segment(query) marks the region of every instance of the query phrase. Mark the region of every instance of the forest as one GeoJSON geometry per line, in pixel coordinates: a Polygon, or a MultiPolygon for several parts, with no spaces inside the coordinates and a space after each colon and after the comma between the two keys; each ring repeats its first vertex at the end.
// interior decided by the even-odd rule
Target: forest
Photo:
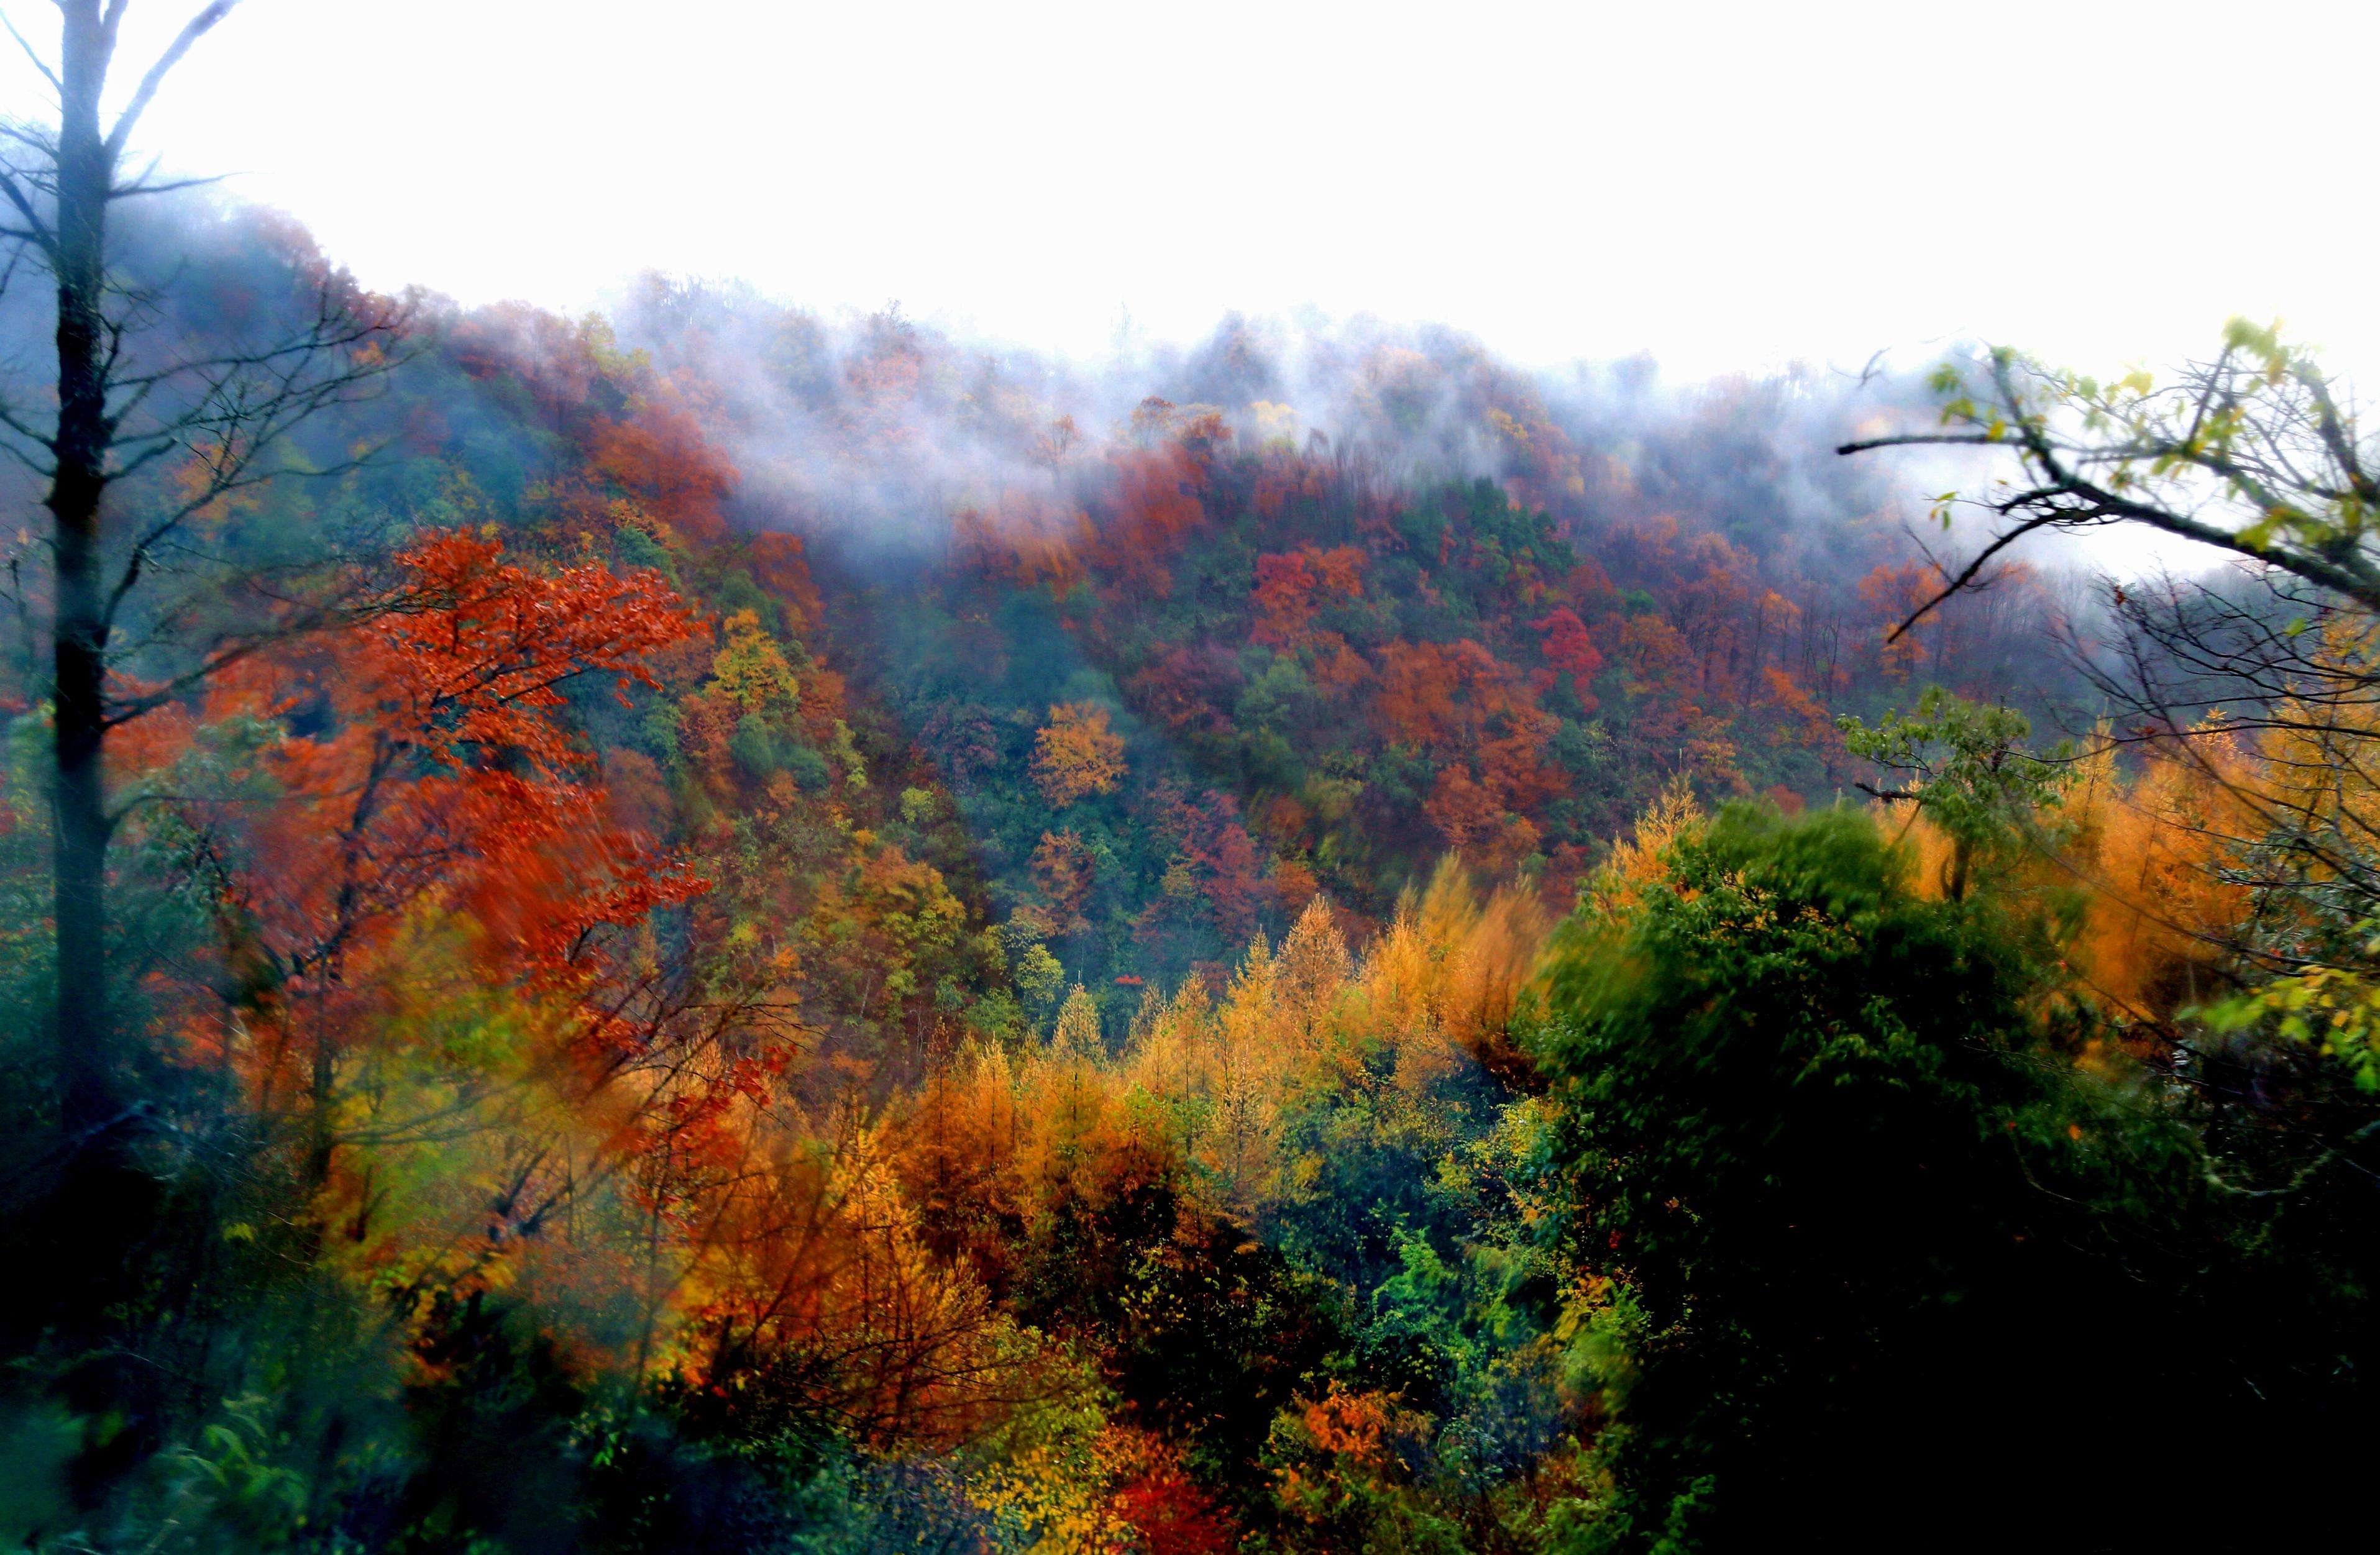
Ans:
{"type": "Polygon", "coordinates": [[[1980,346],[1912,378],[1799,372],[1670,385],[1647,362],[1526,371],[1451,330],[1227,318],[1205,341],[1092,366],[978,343],[901,314],[820,315],[733,285],[651,275],[600,315],[370,290],[291,218],[145,174],[100,104],[119,6],[66,0],[58,120],[5,128],[0,675],[0,1546],[45,1552],[1536,1552],[2299,1547],[2363,1514],[2380,1233],[2380,446],[2343,375],[2277,329],[2233,320],[2197,358],[2107,379],[1980,346]],[[2120,575],[2047,541],[2122,531],[2173,543],[2120,575]]]}

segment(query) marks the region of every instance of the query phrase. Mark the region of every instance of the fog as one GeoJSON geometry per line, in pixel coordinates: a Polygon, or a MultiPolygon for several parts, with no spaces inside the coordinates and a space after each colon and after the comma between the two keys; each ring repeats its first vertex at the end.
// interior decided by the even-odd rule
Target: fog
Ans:
{"type": "MultiPolygon", "coordinates": [[[[171,159],[298,215],[368,282],[582,310],[648,268],[750,283],[821,310],[903,310],[959,333],[1090,356],[1124,333],[1186,342],[1232,310],[1439,322],[1531,368],[1653,352],[1673,378],[1860,364],[1886,346],[1905,365],[1959,337],[1988,337],[2096,371],[2200,349],[2231,312],[2282,318],[2348,361],[2374,358],[2380,310],[2340,253],[2356,251],[2371,219],[2334,192],[2355,186],[2369,19],[2295,0],[2255,7],[2004,5],[1983,11],[1881,5],[1678,9],[1524,4],[1467,12],[1326,5],[1204,6],[1187,13],[1069,5],[772,9],[699,0],[662,11],[605,0],[433,0],[403,8],[252,0],[187,61],[143,130],[171,159]],[[2321,210],[2322,242],[2267,240],[2257,229],[2321,210]]],[[[131,8],[126,53],[144,59],[180,12],[157,3],[131,8]]],[[[47,91],[12,51],[0,89],[30,109],[47,91]]]]}

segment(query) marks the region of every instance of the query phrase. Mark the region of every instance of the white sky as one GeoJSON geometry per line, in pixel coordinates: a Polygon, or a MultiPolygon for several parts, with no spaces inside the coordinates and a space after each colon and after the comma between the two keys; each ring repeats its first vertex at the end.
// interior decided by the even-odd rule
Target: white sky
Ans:
{"type": "MultiPolygon", "coordinates": [[[[250,0],[186,63],[148,120],[144,139],[180,168],[238,172],[234,189],[293,212],[371,284],[423,283],[473,302],[510,296],[576,310],[640,268],[745,278],[786,299],[828,309],[886,304],[1036,346],[1098,352],[1125,310],[1147,334],[1192,338],[1225,310],[1362,312],[1451,323],[1530,364],[1653,349],[1674,378],[1806,358],[1847,363],[1961,334],[2013,342],[2094,370],[2199,349],[2230,312],[2282,317],[2345,365],[2380,364],[2370,82],[2380,6],[2289,0],[1713,5],[1059,4],[630,4],[601,0],[250,0]]],[[[198,0],[134,0],[132,52],[142,54],[198,0]]],[[[0,81],[15,112],[40,114],[41,83],[16,61],[0,81]]],[[[42,0],[0,0],[18,26],[46,41],[55,15],[42,0]]]]}

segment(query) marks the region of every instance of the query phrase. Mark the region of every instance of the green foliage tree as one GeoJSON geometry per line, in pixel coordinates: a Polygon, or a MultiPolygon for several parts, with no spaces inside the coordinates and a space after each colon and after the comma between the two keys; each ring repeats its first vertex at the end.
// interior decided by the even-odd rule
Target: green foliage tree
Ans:
{"type": "Polygon", "coordinates": [[[1010,980],[1026,1007],[1037,1019],[1045,1018],[1056,1008],[1066,990],[1064,968],[1044,943],[1023,925],[1013,921],[998,931],[1009,963],[1010,980]]]}
{"type": "Polygon", "coordinates": [[[1934,686],[1924,693],[1913,714],[1888,713],[1873,730],[1849,714],[1837,721],[1847,751],[1881,766],[1899,781],[1891,787],[1860,784],[1862,790],[1889,803],[1912,805],[1943,832],[1952,846],[1942,888],[1953,902],[1966,897],[1976,864],[2004,857],[2030,833],[2036,832],[2071,775],[2071,747],[2062,745],[2045,758],[2026,748],[2030,722],[2010,708],[1980,706],[1934,686]]]}
{"type": "Polygon", "coordinates": [[[1670,848],[1669,882],[1616,917],[1574,918],[1556,953],[1538,1052],[1562,1115],[1552,1160],[1574,1197],[1566,1233],[1581,1264],[1599,1270],[1565,1318],[1577,1376],[1597,1399],[1612,1499],[1585,1540],[1597,1549],[1679,1550],[1802,1537],[1858,1549],[1884,1541],[1930,1501],[2010,1529],[2077,1488],[2096,1431],[2166,1395],[2143,1371],[2092,1346],[2093,1303],[2117,1297],[2116,1263],[2077,1250],[2119,1235],[2139,1197],[2191,1193],[2187,1151],[2169,1129],[2103,1130],[2037,1002],[2046,969],[2032,937],[1996,902],[1928,902],[1911,889],[1908,858],[1864,815],[1832,809],[1794,821],[1740,807],[1670,848]],[[2003,1483],[2013,1442],[2029,1435],[2028,1485],[2003,1483]],[[2075,1376],[2094,1378],[2087,1405],[2070,1395],[2075,1376]]]}

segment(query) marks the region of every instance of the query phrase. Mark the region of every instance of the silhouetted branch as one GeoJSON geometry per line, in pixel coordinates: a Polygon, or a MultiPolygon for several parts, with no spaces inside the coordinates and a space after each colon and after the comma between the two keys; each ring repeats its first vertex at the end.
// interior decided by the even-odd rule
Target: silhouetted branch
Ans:
{"type": "MultiPolygon", "coordinates": [[[[140,80],[133,95],[105,140],[105,150],[111,165],[123,153],[132,129],[155,95],[164,79],[199,39],[227,17],[240,0],[213,0],[188,21],[140,80]]],[[[112,49],[124,5],[121,0],[111,6],[103,25],[112,49]]]]}

